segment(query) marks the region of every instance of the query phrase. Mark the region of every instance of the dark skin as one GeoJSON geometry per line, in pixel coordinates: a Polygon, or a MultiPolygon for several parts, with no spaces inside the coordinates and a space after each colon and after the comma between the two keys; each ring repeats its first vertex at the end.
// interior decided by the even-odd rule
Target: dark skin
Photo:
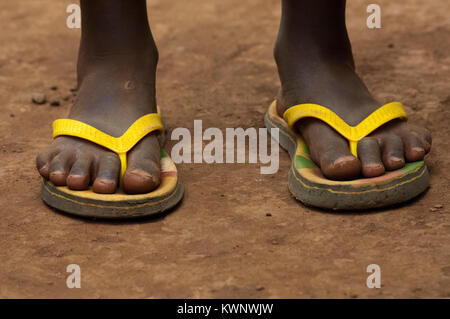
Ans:
{"type": "MultiPolygon", "coordinates": [[[[137,119],[146,114],[156,112],[155,77],[158,54],[148,23],[145,0],[81,0],[82,18],[83,24],[78,63],[78,95],[68,117],[89,124],[113,136],[120,136],[137,119]]],[[[350,44],[345,25],[345,0],[282,0],[282,18],[275,50],[275,55],[281,83],[278,105],[280,115],[290,106],[306,102],[321,104],[331,109],[351,125],[357,124],[382,104],[374,99],[356,73],[350,44]]],[[[386,171],[403,167],[405,162],[421,160],[431,148],[431,136],[427,130],[399,121],[393,121],[383,126],[358,143],[358,159],[351,154],[346,140],[327,125],[317,119],[304,119],[296,127],[305,139],[310,149],[312,158],[320,167],[325,176],[332,179],[348,179],[379,176],[386,171]]],[[[92,183],[94,193],[115,193],[119,186],[120,162],[116,154],[92,143],[74,137],[62,136],[56,138],[52,144],[37,156],[37,167],[41,175],[55,184],[77,190],[87,189],[92,183]]],[[[123,179],[123,190],[128,193],[148,193],[160,184],[159,144],[155,135],[150,134],[140,141],[128,154],[128,166],[123,179]]]]}
{"type": "MultiPolygon", "coordinates": [[[[328,107],[352,126],[356,125],[376,109],[383,105],[373,97],[355,71],[355,66],[345,24],[345,0],[317,0],[311,1],[283,0],[281,24],[274,52],[281,82],[281,88],[278,100],[278,111],[281,116],[289,106],[304,103],[315,103],[328,107]]],[[[431,149],[431,135],[426,129],[398,120],[391,121],[375,131],[358,143],[358,159],[350,153],[348,141],[326,124],[316,119],[309,118],[301,121],[295,126],[305,139],[311,153],[312,158],[327,178],[339,180],[346,180],[362,177],[374,177],[382,175],[386,171],[401,168],[408,162],[422,160],[431,149]]]]}
{"type": "MultiPolygon", "coordinates": [[[[143,115],[156,112],[155,85],[155,76],[158,53],[148,24],[145,0],[82,0],[81,5],[83,22],[78,64],[78,94],[68,118],[79,120],[91,125],[113,136],[121,136],[133,122],[143,115]]],[[[119,184],[120,162],[116,154],[92,143],[76,138],[63,136],[55,139],[52,145],[37,156],[37,168],[43,177],[50,180],[56,185],[66,185],[72,189],[78,190],[87,189],[92,182],[94,193],[115,193],[119,184]]],[[[151,134],[140,141],[128,154],[128,166],[123,178],[124,191],[128,193],[146,193],[156,188],[160,182],[159,144],[155,135],[151,134]]]]}

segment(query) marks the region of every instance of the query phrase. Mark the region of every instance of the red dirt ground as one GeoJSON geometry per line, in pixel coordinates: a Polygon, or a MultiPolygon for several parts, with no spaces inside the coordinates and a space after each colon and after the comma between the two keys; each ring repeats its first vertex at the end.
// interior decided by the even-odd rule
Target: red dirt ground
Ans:
{"type": "MultiPolygon", "coordinates": [[[[450,80],[449,1],[378,1],[382,9],[382,29],[370,30],[365,26],[367,1],[349,1],[348,24],[359,71],[374,94],[382,101],[401,100],[406,105],[410,120],[428,127],[434,135],[433,149],[427,161],[431,174],[431,189],[417,200],[396,208],[357,214],[337,214],[304,207],[292,198],[287,188],[287,174],[291,159],[282,151],[279,174],[260,176],[259,165],[191,164],[178,165],[186,190],[184,201],[174,212],[162,219],[125,223],[83,220],[56,213],[44,205],[40,198],[40,178],[34,168],[35,154],[51,142],[51,122],[66,115],[72,102],[70,89],[76,85],[75,69],[79,31],[67,29],[65,8],[71,1],[4,1],[0,13],[0,151],[2,163],[0,170],[0,203],[2,218],[0,225],[0,296],[10,298],[135,297],[166,298],[205,297],[210,298],[309,297],[450,297],[450,198],[449,194],[450,80]],[[66,288],[66,266],[73,263],[81,266],[82,289],[66,288]],[[366,267],[373,263],[381,265],[382,289],[368,289],[366,267]],[[30,102],[32,92],[43,92],[52,100],[61,100],[61,106],[35,105],[30,102]],[[435,205],[444,205],[441,209],[429,210],[435,205]]],[[[278,79],[272,54],[280,13],[280,1],[239,0],[212,0],[172,1],[154,0],[149,3],[150,22],[160,51],[158,75],[158,99],[170,127],[193,127],[193,119],[203,119],[203,127],[263,127],[263,114],[278,90],[278,79]]]]}

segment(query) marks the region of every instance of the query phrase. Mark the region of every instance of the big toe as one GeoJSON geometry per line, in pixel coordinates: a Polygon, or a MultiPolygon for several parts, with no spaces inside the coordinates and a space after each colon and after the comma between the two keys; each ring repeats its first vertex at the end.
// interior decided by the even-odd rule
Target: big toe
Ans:
{"type": "Polygon", "coordinates": [[[133,148],[128,157],[128,166],[123,178],[123,188],[126,193],[137,194],[150,192],[158,187],[161,181],[160,174],[160,151],[159,144],[155,136],[151,135],[142,140],[133,148]]]}
{"type": "Polygon", "coordinates": [[[132,170],[127,170],[124,175],[123,182],[123,186],[126,193],[134,194],[147,193],[155,189],[160,183],[159,171],[153,170],[150,173],[149,170],[139,169],[134,169],[132,170]]]}
{"type": "Polygon", "coordinates": [[[346,153],[345,151],[339,152],[334,151],[330,152],[327,152],[322,155],[321,162],[321,169],[324,175],[329,178],[335,180],[349,180],[353,179],[358,178],[361,172],[361,164],[359,160],[350,153],[346,153]]]}
{"type": "Polygon", "coordinates": [[[312,158],[320,167],[323,174],[328,178],[335,180],[351,180],[359,177],[361,173],[361,162],[354,156],[350,152],[348,141],[341,136],[334,130],[324,123],[314,119],[309,119],[297,127],[305,138],[311,153],[312,158]]]}

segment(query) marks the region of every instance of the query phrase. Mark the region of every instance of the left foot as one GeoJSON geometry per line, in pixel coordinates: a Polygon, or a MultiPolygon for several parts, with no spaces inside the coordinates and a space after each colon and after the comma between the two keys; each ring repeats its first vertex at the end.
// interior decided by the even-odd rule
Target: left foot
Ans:
{"type": "MultiPolygon", "coordinates": [[[[320,0],[316,3],[306,1],[284,0],[283,5],[283,18],[275,50],[275,55],[281,82],[281,88],[278,100],[278,112],[281,117],[286,109],[297,104],[312,103],[323,105],[334,112],[350,125],[355,126],[382,105],[371,95],[363,82],[356,73],[351,50],[344,23],[343,28],[334,26],[342,23],[337,13],[342,7],[333,8],[326,0],[320,0]],[[309,17],[301,18],[305,11],[319,20],[326,10],[331,10],[328,20],[323,22],[325,26],[317,25],[317,21],[308,21],[309,17]],[[296,19],[291,19],[290,14],[297,14],[296,19]]],[[[345,180],[361,177],[374,177],[382,175],[385,171],[399,169],[407,162],[421,161],[430,150],[431,144],[431,135],[426,129],[409,124],[401,120],[390,121],[359,141],[357,148],[358,159],[351,154],[348,141],[324,122],[313,118],[307,118],[296,123],[296,128],[303,136],[310,150],[312,160],[320,167],[323,174],[330,179],[345,180]]]]}

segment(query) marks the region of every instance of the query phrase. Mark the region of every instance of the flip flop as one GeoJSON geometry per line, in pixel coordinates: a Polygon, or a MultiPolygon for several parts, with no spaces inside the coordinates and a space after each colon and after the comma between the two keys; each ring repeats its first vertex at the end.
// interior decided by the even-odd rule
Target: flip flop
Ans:
{"type": "Polygon", "coordinates": [[[401,103],[392,101],[376,110],[356,126],[351,127],[333,112],[325,107],[315,104],[302,104],[290,107],[283,115],[284,119],[277,114],[277,104],[275,100],[270,106],[265,116],[265,124],[270,133],[270,128],[279,128],[279,143],[290,155],[292,163],[289,173],[288,186],[290,191],[296,199],[307,205],[328,209],[339,210],[356,210],[382,207],[404,202],[415,197],[427,189],[429,185],[429,174],[424,161],[420,161],[408,163],[402,168],[394,171],[390,171],[381,176],[372,178],[364,178],[347,181],[335,181],[326,178],[311,159],[309,150],[304,140],[293,128],[297,121],[306,117],[314,117],[325,122],[348,140],[352,154],[357,157],[357,142],[385,123],[398,118],[406,120],[407,116],[401,103]]]}
{"type": "Polygon", "coordinates": [[[104,147],[118,154],[121,164],[121,173],[120,177],[122,186],[122,179],[127,167],[127,152],[136,144],[149,133],[156,131],[160,132],[159,139],[161,147],[161,183],[158,188],[149,193],[132,195],[123,193],[122,187],[115,194],[99,194],[92,191],[92,187],[87,190],[72,190],[65,186],[55,186],[51,181],[44,181],[41,191],[43,201],[50,206],[64,212],[80,216],[102,218],[119,219],[141,217],[161,213],[175,206],[183,197],[184,189],[179,179],[175,165],[162,146],[164,137],[164,128],[160,113],[152,113],[143,116],[134,122],[121,137],[113,137],[89,125],[79,121],[68,119],[58,119],[53,124],[53,137],[64,135],[73,136],[87,140],[104,147]]]}

